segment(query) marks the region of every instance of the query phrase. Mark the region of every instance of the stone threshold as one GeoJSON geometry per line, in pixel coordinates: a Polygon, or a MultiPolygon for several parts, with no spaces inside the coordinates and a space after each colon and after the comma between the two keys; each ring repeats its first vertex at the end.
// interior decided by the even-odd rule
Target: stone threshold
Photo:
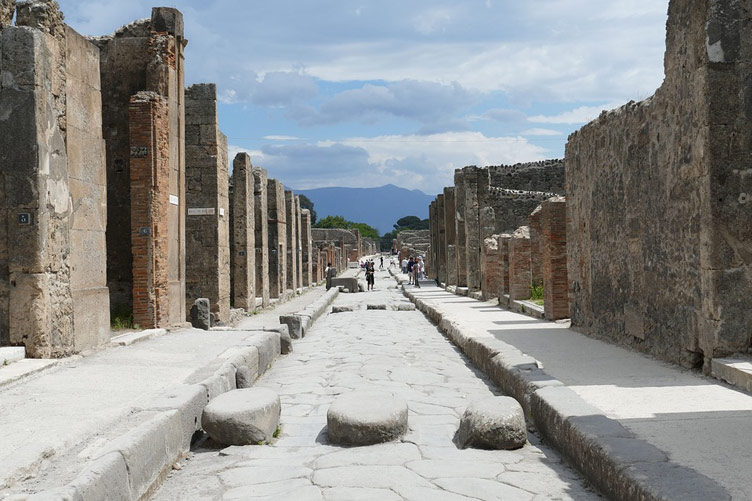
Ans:
{"type": "Polygon", "coordinates": [[[732,357],[724,358],[716,358],[711,361],[711,375],[716,378],[722,380],[747,392],[752,392],[752,356],[740,354],[737,354],[732,357]]]}

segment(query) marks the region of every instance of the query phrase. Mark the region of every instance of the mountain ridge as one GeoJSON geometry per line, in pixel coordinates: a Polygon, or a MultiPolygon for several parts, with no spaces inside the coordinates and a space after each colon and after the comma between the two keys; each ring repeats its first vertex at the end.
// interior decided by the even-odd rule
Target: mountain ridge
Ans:
{"type": "Polygon", "coordinates": [[[397,220],[405,216],[414,215],[424,219],[428,218],[428,209],[435,196],[429,195],[418,189],[407,189],[391,184],[387,184],[379,187],[365,188],[330,187],[302,190],[291,188],[294,193],[300,195],[305,195],[313,202],[318,221],[328,216],[341,216],[350,221],[365,223],[375,228],[382,234],[391,231],[397,220]]]}

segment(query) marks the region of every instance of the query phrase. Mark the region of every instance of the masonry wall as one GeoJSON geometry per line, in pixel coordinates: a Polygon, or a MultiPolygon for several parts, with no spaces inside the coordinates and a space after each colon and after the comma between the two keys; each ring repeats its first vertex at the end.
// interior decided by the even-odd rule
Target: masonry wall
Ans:
{"type": "Polygon", "coordinates": [[[295,204],[295,218],[296,222],[295,225],[296,255],[296,265],[297,271],[296,284],[297,288],[303,287],[303,276],[304,272],[303,267],[303,254],[302,231],[302,210],[299,196],[294,196],[295,204]]]}
{"type": "Polygon", "coordinates": [[[512,300],[526,299],[530,298],[531,275],[530,266],[530,244],[529,229],[526,227],[519,227],[512,235],[508,242],[508,261],[509,295],[512,300]]]}
{"type": "Polygon", "coordinates": [[[565,168],[563,159],[553,159],[544,161],[521,163],[510,165],[488,166],[491,185],[512,190],[539,192],[552,192],[556,194],[563,194],[565,189],[565,168]]]}
{"type": "Polygon", "coordinates": [[[139,155],[140,151],[132,149],[129,139],[129,105],[131,96],[140,91],[151,91],[166,98],[168,114],[167,118],[170,171],[170,200],[168,210],[168,238],[170,242],[168,279],[170,323],[176,323],[185,321],[185,234],[184,53],[183,21],[181,12],[171,8],[154,8],[150,19],[135,22],[118,30],[114,35],[90,39],[100,48],[100,70],[102,94],[103,131],[106,145],[108,229],[107,234],[107,278],[113,310],[129,311],[133,304],[133,263],[130,220],[131,208],[130,163],[133,154],[139,155]]]}
{"type": "Polygon", "coordinates": [[[447,264],[446,260],[447,244],[446,238],[447,234],[447,228],[445,216],[445,196],[443,193],[438,195],[436,202],[436,212],[435,214],[437,226],[437,247],[435,252],[436,258],[436,275],[440,283],[447,283],[447,264]]]}
{"type": "Polygon", "coordinates": [[[297,237],[297,218],[295,198],[294,193],[289,190],[285,190],[285,211],[287,224],[286,227],[286,235],[287,243],[286,247],[287,259],[287,265],[285,287],[294,293],[298,286],[297,283],[297,257],[298,251],[297,246],[298,242],[297,237]]]}
{"type": "Polygon", "coordinates": [[[542,213],[542,206],[539,205],[528,217],[527,224],[530,230],[531,246],[531,273],[533,285],[538,286],[543,285],[543,256],[542,223],[541,219],[542,213]]]}
{"type": "Polygon", "coordinates": [[[752,309],[749,302],[752,291],[752,161],[748,152],[752,151],[752,85],[749,42],[752,38],[747,1],[687,2],[672,0],[669,9],[664,83],[651,98],[639,103],[632,102],[600,117],[570,136],[566,151],[569,280],[572,288],[572,325],[586,333],[610,339],[684,366],[697,366],[718,356],[747,351],[752,340],[752,309]]]}
{"type": "Polygon", "coordinates": [[[444,213],[446,244],[445,258],[446,264],[446,285],[457,285],[456,236],[456,212],[454,194],[454,187],[446,187],[444,190],[444,213]]]}
{"type": "Polygon", "coordinates": [[[484,239],[483,254],[482,252],[481,264],[483,281],[482,286],[482,292],[484,300],[488,300],[498,298],[503,285],[503,279],[502,275],[503,269],[502,257],[500,252],[498,235],[492,235],[491,237],[484,239]]]}
{"type": "Polygon", "coordinates": [[[252,170],[253,176],[254,202],[255,264],[256,276],[255,280],[256,296],[262,299],[262,306],[267,307],[270,303],[270,256],[269,233],[268,200],[268,176],[266,170],[255,166],[252,170]]]}
{"type": "Polygon", "coordinates": [[[44,12],[23,4],[18,7],[17,27],[10,26],[11,8],[0,21],[0,132],[0,209],[3,215],[0,227],[0,345],[24,345],[30,357],[61,357],[104,342],[109,338],[109,304],[104,272],[105,266],[104,234],[106,227],[105,177],[102,139],[97,133],[102,124],[99,97],[98,50],[62,22],[62,15],[49,4],[44,12]]]}
{"type": "Polygon", "coordinates": [[[456,285],[459,287],[467,287],[468,283],[467,276],[467,245],[466,241],[465,208],[466,201],[464,175],[462,170],[455,170],[454,176],[455,214],[455,222],[456,244],[455,243],[456,263],[456,285]]]}
{"type": "Polygon", "coordinates": [[[270,297],[276,299],[286,297],[287,267],[287,233],[285,195],[284,186],[277,180],[268,178],[267,189],[268,244],[269,266],[269,283],[270,297]]]}
{"type": "Polygon", "coordinates": [[[242,308],[248,311],[253,311],[256,307],[256,279],[255,210],[253,169],[249,155],[242,152],[237,154],[233,162],[232,228],[232,256],[231,263],[232,293],[232,303],[235,308],[242,308]]]}
{"type": "MultiPolygon", "coordinates": [[[[230,274],[228,163],[227,139],[218,129],[216,90],[215,84],[197,84],[188,88],[185,93],[186,201],[187,212],[186,223],[186,309],[188,313],[194,301],[199,298],[208,298],[216,320],[223,322],[229,321],[231,279],[230,274]]],[[[244,213],[234,212],[235,218],[245,222],[244,213]]],[[[234,187],[246,193],[245,181],[241,181],[241,185],[234,187]]]]}
{"type": "Polygon", "coordinates": [[[499,234],[498,241],[499,253],[500,257],[499,258],[501,269],[501,284],[500,297],[510,294],[510,242],[512,235],[508,233],[499,234]]]}
{"type": "Polygon", "coordinates": [[[302,287],[308,287],[314,284],[317,280],[314,276],[314,266],[318,258],[317,252],[314,251],[311,230],[311,214],[309,209],[301,209],[301,240],[302,262],[302,287]]]}

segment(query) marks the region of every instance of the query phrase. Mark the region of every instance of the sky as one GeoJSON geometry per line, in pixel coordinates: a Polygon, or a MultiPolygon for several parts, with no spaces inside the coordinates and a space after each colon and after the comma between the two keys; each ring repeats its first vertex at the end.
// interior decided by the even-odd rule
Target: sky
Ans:
{"type": "MultiPolygon", "coordinates": [[[[452,183],[454,169],[469,165],[496,165],[563,157],[567,136],[606,110],[651,96],[662,82],[667,0],[362,0],[183,0],[162,5],[180,8],[185,18],[186,54],[186,84],[213,82],[218,85],[220,129],[228,136],[231,159],[239,151],[249,152],[254,166],[262,166],[289,187],[303,189],[331,186],[368,187],[390,184],[434,194],[452,183]]],[[[142,0],[58,0],[68,24],[84,35],[105,35],[139,18],[149,17],[153,2],[142,0]]]]}

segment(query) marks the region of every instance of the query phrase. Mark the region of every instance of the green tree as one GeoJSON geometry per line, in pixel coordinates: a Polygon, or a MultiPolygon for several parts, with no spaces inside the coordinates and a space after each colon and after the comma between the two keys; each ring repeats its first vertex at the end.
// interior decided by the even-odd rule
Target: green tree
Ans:
{"type": "Polygon", "coordinates": [[[411,215],[400,218],[393,226],[397,232],[404,230],[418,230],[429,229],[429,220],[425,219],[421,220],[420,218],[416,216],[411,215]]]}
{"type": "Polygon", "coordinates": [[[314,227],[319,228],[358,229],[363,237],[379,240],[379,235],[378,230],[365,223],[360,223],[348,221],[342,216],[327,216],[315,224],[314,227]]]}
{"type": "Polygon", "coordinates": [[[314,203],[305,195],[299,195],[300,203],[302,209],[308,209],[311,214],[311,224],[315,226],[317,219],[317,214],[314,208],[314,203]]]}

